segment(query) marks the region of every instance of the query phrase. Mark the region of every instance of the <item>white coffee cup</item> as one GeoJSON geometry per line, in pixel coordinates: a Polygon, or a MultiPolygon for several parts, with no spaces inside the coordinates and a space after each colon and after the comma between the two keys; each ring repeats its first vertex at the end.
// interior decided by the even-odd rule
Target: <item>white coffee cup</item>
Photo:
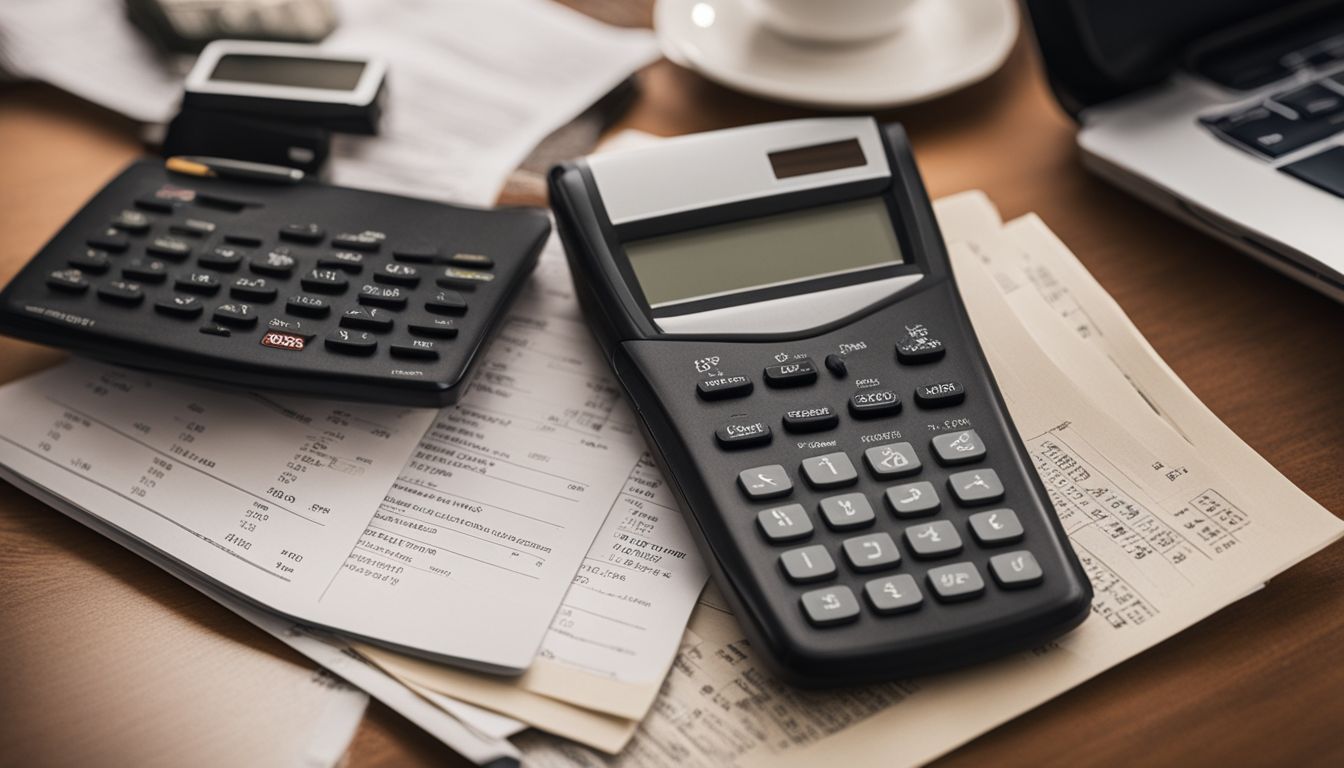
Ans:
{"type": "Polygon", "coordinates": [[[906,14],[918,0],[748,0],[749,4],[767,26],[774,31],[800,41],[822,43],[854,43],[889,36],[899,30],[906,14]]]}

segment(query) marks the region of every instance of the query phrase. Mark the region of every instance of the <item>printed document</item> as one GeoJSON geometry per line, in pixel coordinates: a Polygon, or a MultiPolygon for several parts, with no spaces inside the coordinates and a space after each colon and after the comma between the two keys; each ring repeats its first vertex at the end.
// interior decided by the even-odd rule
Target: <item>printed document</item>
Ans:
{"type": "Polygon", "coordinates": [[[648,767],[841,765],[902,766],[925,763],[1192,625],[1341,536],[1344,525],[1286,480],[1218,421],[1165,367],[1119,309],[1070,254],[1033,216],[1002,228],[991,205],[980,195],[962,195],[936,206],[949,241],[973,237],[952,247],[957,280],[1010,411],[1096,591],[1092,615],[1080,628],[1044,648],[955,673],[841,691],[798,691],[776,682],[761,666],[712,589],[701,601],[658,701],[622,753],[614,758],[535,732],[516,738],[527,764],[540,766],[603,765],[648,767]]]}

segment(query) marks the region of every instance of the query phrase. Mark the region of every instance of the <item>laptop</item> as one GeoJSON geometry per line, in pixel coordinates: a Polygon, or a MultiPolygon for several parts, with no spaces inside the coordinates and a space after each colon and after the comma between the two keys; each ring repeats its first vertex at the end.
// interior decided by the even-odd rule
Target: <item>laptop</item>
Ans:
{"type": "Polygon", "coordinates": [[[1344,303],[1344,0],[1026,0],[1052,88],[1061,105],[1082,125],[1077,138],[1086,165],[1102,177],[1158,207],[1192,223],[1294,278],[1344,303]]]}

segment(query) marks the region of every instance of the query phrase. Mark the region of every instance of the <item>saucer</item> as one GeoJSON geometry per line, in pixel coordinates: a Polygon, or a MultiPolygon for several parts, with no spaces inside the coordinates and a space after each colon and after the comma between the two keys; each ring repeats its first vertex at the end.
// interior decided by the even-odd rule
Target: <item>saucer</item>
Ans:
{"type": "Polygon", "coordinates": [[[912,104],[933,99],[984,79],[1002,66],[1019,33],[1019,18],[1015,0],[922,0],[907,11],[902,28],[892,35],[872,41],[842,44],[799,42],[768,29],[745,0],[658,0],[654,13],[654,26],[663,52],[670,60],[731,88],[762,97],[806,106],[834,109],[872,109],[912,104]]]}

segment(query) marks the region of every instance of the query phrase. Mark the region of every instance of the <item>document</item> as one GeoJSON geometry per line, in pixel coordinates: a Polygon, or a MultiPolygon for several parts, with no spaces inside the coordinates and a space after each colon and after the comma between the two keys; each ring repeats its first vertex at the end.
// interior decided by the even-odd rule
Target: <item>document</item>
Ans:
{"type": "MultiPolygon", "coordinates": [[[[587,328],[581,322],[563,252],[554,238],[490,353],[478,383],[450,419],[468,421],[508,411],[510,422],[491,426],[492,447],[498,450],[509,425],[536,456],[524,456],[523,466],[541,456],[564,456],[569,464],[546,463],[545,481],[579,482],[584,488],[582,500],[567,507],[564,498],[524,499],[548,520],[569,519],[564,530],[528,519],[514,522],[504,501],[522,492],[516,484],[490,483],[488,475],[467,475],[437,482],[452,493],[483,501],[480,522],[488,526],[533,525],[537,541],[557,548],[547,566],[567,575],[534,585],[535,594],[508,592],[511,575],[494,576],[517,616],[500,616],[498,622],[519,632],[541,631],[539,651],[527,672],[516,680],[489,677],[361,644],[357,650],[406,683],[481,706],[610,751],[618,750],[653,703],[707,574],[678,506],[632,425],[634,419],[587,328]],[[553,587],[558,589],[559,610],[527,609],[553,587]],[[584,543],[562,562],[559,543],[570,538],[584,543]],[[497,360],[514,361],[507,377],[497,360]],[[526,421],[517,415],[530,407],[526,421]]],[[[499,646],[498,627],[461,627],[463,639],[478,634],[483,648],[499,646]]],[[[519,477],[520,467],[509,463],[491,471],[519,477]]],[[[406,495],[404,475],[388,500],[406,495]]]]}
{"type": "Polygon", "coordinates": [[[765,672],[712,590],[697,605],[681,652],[653,708],[621,755],[611,759],[571,742],[532,732],[514,739],[530,766],[813,766],[821,762],[858,766],[920,765],[1177,633],[1240,597],[1344,534],[1344,525],[1286,480],[1212,416],[1151,351],[1142,337],[1066,249],[1033,217],[1003,227],[983,196],[959,196],[936,206],[949,241],[972,237],[951,247],[959,285],[1006,401],[1096,592],[1092,614],[1077,630],[1037,650],[954,673],[841,691],[798,691],[781,685],[765,672]],[[1080,310],[1099,333],[1081,331],[1080,310]]]}

